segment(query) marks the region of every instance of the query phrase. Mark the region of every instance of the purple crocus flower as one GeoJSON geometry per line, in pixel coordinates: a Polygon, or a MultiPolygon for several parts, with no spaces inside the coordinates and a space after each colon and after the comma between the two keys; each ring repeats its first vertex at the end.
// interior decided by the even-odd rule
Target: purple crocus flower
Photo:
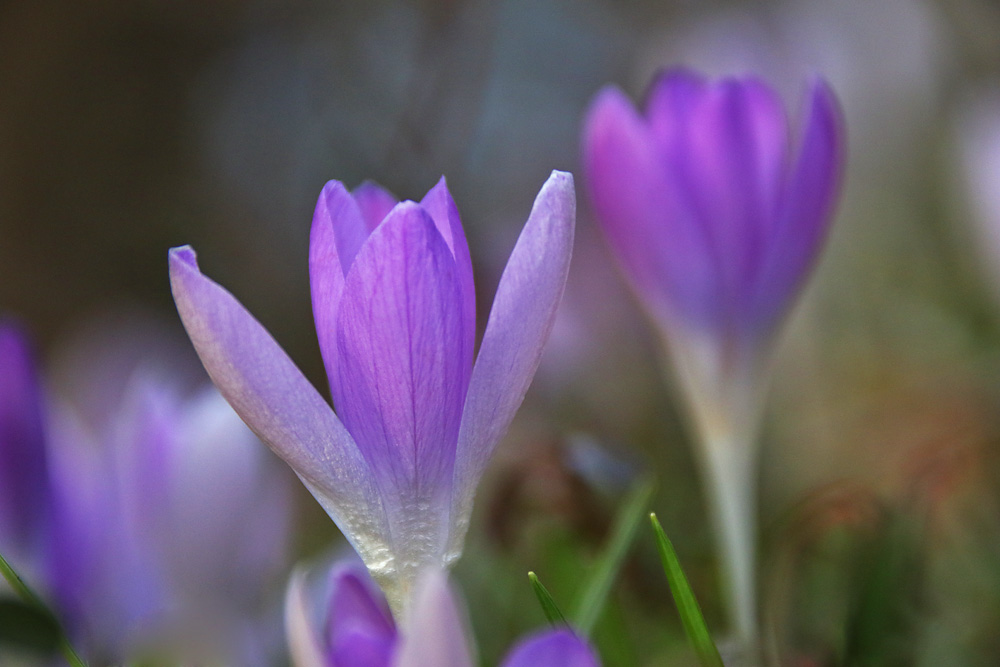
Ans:
{"type": "Polygon", "coordinates": [[[471,262],[458,212],[443,179],[419,202],[399,202],[375,185],[364,185],[352,194],[334,180],[322,190],[314,215],[310,245],[310,274],[315,321],[336,414],[265,330],[227,291],[200,273],[191,247],[174,248],[169,255],[173,294],[184,325],[213,381],[251,428],[290,465],[356,549],[398,613],[402,612],[417,572],[427,566],[448,567],[461,553],[475,488],[495,446],[509,424],[531,381],[563,290],[571,252],[575,217],[573,181],[569,174],[555,171],[541,190],[500,281],[478,356],[474,366],[475,310],[471,262]]]}
{"type": "Polygon", "coordinates": [[[809,87],[800,137],[794,146],[782,102],[768,86],[752,76],[711,82],[684,68],[663,72],[652,84],[642,115],[616,87],[603,90],[591,105],[583,130],[583,155],[589,192],[597,215],[626,275],[662,333],[680,381],[686,391],[711,479],[715,482],[714,508],[736,601],[735,624],[740,635],[753,636],[753,486],[755,451],[752,445],[770,353],[779,325],[812,267],[829,228],[841,181],[844,141],[838,106],[830,89],[818,78],[809,87]]]}
{"type": "MultiPolygon", "coordinates": [[[[304,572],[296,573],[290,582],[286,598],[286,628],[294,667],[469,667],[477,663],[462,609],[443,572],[436,570],[424,570],[417,582],[412,611],[404,628],[398,629],[389,613],[385,600],[362,567],[351,563],[339,563],[332,568],[324,594],[317,600],[311,600],[304,572]]],[[[598,667],[600,663],[588,644],[567,628],[538,632],[519,642],[502,662],[502,667],[598,667]]]]}

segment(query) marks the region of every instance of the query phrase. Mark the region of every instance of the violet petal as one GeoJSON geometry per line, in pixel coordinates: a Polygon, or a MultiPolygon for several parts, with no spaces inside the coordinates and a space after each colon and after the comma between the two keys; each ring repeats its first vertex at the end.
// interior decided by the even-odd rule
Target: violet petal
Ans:
{"type": "Polygon", "coordinates": [[[543,346],[551,329],[566,280],[572,251],[575,222],[575,196],[572,174],[555,171],[542,187],[501,278],[469,385],[458,438],[449,546],[446,559],[458,558],[467,528],[475,489],[496,445],[507,429],[523,399],[539,362],[543,346]]]}
{"type": "Polygon", "coordinates": [[[394,196],[376,183],[366,180],[351,193],[362,215],[369,234],[381,223],[398,202],[394,196]]]}
{"type": "Polygon", "coordinates": [[[466,621],[443,572],[435,570],[427,570],[421,576],[412,602],[407,614],[408,624],[404,629],[393,667],[471,667],[476,663],[474,654],[466,635],[466,621]]]}
{"type": "Polygon", "coordinates": [[[389,559],[390,550],[385,540],[389,533],[377,486],[358,448],[333,411],[270,335],[228,291],[200,273],[193,249],[185,246],[170,250],[170,270],[173,293],[182,321],[210,377],[233,408],[258,436],[292,467],[369,566],[377,569],[389,559]]]}
{"type": "Polygon", "coordinates": [[[461,351],[471,368],[475,342],[476,322],[475,290],[470,252],[457,207],[449,191],[444,176],[426,195],[420,203],[434,220],[435,224],[450,248],[455,259],[463,304],[465,333],[463,339],[465,348],[461,351]]]}
{"type": "Polygon", "coordinates": [[[832,91],[824,81],[816,79],[808,94],[808,108],[803,123],[803,136],[797,160],[790,175],[772,235],[771,245],[756,286],[753,302],[762,328],[769,328],[780,317],[814,261],[827,235],[840,188],[844,158],[844,136],[840,110],[832,91]]]}
{"type": "Polygon", "coordinates": [[[557,629],[538,632],[521,641],[514,647],[501,664],[501,667],[599,667],[600,662],[588,644],[568,629],[557,629]]]}
{"type": "Polygon", "coordinates": [[[4,545],[4,554],[22,568],[41,545],[41,540],[51,521],[51,494],[46,461],[46,443],[43,422],[41,391],[32,353],[25,336],[14,323],[0,321],[0,545],[4,545]]]}
{"type": "Polygon", "coordinates": [[[310,234],[309,267],[312,305],[318,340],[328,379],[333,377],[336,371],[336,323],[345,277],[356,253],[368,236],[368,232],[362,213],[355,200],[339,181],[330,181],[324,187],[317,201],[310,234]]]}
{"type": "Polygon", "coordinates": [[[383,491],[383,496],[409,504],[416,493],[435,495],[449,490],[454,459],[454,445],[470,370],[455,351],[461,349],[463,312],[454,259],[426,210],[411,201],[398,205],[373,234],[358,255],[346,281],[338,322],[339,369],[332,386],[337,412],[353,436],[383,491]]]}
{"type": "Polygon", "coordinates": [[[621,266],[645,301],[653,316],[663,321],[677,312],[699,323],[714,325],[717,318],[718,292],[716,262],[712,255],[711,238],[706,230],[692,219],[692,213],[682,206],[682,196],[650,128],[621,91],[615,88],[606,88],[595,99],[584,123],[583,156],[589,193],[604,232],[619,258],[621,266]]]}

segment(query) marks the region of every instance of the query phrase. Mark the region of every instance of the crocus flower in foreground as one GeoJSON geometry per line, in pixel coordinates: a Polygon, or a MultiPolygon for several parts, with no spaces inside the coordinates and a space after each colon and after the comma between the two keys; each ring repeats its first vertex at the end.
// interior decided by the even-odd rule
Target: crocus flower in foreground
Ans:
{"type": "MultiPolygon", "coordinates": [[[[474,647],[469,641],[464,616],[443,572],[434,570],[424,570],[417,583],[410,622],[402,632],[397,629],[382,597],[362,568],[349,563],[339,563],[331,571],[326,590],[319,600],[311,600],[305,576],[301,571],[293,575],[286,597],[286,627],[293,666],[298,667],[470,667],[476,664],[474,647]]],[[[599,662],[588,644],[566,628],[539,632],[519,642],[502,662],[502,667],[598,667],[599,662]]]]}
{"type": "Polygon", "coordinates": [[[310,240],[310,275],[314,316],[336,414],[261,325],[224,289],[200,273],[191,247],[174,248],[169,255],[172,287],[181,318],[211,378],[249,426],[290,465],[351,542],[387,596],[395,612],[402,613],[417,572],[427,566],[446,568],[460,555],[476,485],[495,446],[521,402],[537,365],[566,280],[573,238],[575,205],[572,176],[555,171],[541,190],[500,281],[479,353],[474,366],[475,306],[470,256],[457,210],[443,179],[419,202],[399,202],[378,187],[367,183],[351,194],[337,181],[329,182],[318,199],[310,240]]]}
{"type": "Polygon", "coordinates": [[[736,597],[738,632],[753,634],[753,480],[755,475],[753,439],[770,351],[780,323],[814,263],[829,226],[839,190],[843,156],[843,137],[838,106],[827,84],[817,78],[808,91],[801,137],[793,150],[788,123],[780,99],[767,85],[752,77],[709,82],[689,70],[677,69],[662,73],[651,86],[643,115],[616,87],[602,90],[589,109],[583,133],[583,151],[589,192],[598,217],[624,271],[660,329],[690,403],[716,493],[714,507],[736,597]]]}

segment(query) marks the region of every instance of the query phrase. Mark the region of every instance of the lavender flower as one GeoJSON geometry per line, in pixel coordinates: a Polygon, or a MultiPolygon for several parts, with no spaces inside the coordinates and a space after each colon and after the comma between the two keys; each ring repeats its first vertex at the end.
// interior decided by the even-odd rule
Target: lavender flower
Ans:
{"type": "Polygon", "coordinates": [[[94,663],[116,663],[150,657],[206,662],[262,664],[266,641],[251,645],[247,639],[260,636],[268,584],[283,572],[291,507],[288,481],[275,462],[265,460],[253,436],[213,388],[186,398],[161,378],[133,371],[120,400],[108,404],[109,413],[92,415],[95,422],[82,418],[72,402],[54,401],[50,408],[43,407],[38,375],[18,330],[0,325],[0,480],[0,550],[26,543],[19,535],[37,536],[30,550],[17,550],[16,565],[48,600],[70,633],[75,645],[94,663]]]}
{"type": "Polygon", "coordinates": [[[716,484],[715,511],[737,601],[736,624],[741,635],[753,635],[753,484],[755,456],[752,442],[759,414],[759,401],[773,342],[781,321],[813,265],[828,230],[840,185],[844,143],[837,103],[826,84],[816,79],[809,89],[801,139],[793,152],[785,112],[775,92],[753,77],[710,82],[683,68],[660,74],[649,91],[643,116],[617,88],[607,88],[596,97],[584,122],[583,149],[587,180],[595,211],[624,270],[663,336],[680,380],[688,396],[710,474],[716,484]]]}
{"type": "MultiPolygon", "coordinates": [[[[461,607],[441,570],[425,570],[417,582],[412,612],[405,627],[399,630],[393,621],[385,602],[363,569],[351,563],[340,563],[333,567],[319,606],[310,597],[304,573],[297,572],[290,582],[286,598],[286,626],[293,665],[297,667],[420,667],[428,664],[437,667],[471,667],[476,664],[474,646],[470,643],[461,607]]],[[[539,632],[519,642],[502,662],[502,667],[598,667],[599,662],[586,642],[566,628],[539,632]]]]}
{"type": "Polygon", "coordinates": [[[291,504],[288,483],[252,442],[256,439],[212,388],[185,399],[158,380],[140,376],[133,380],[109,432],[95,432],[63,413],[49,450],[56,511],[48,587],[57,607],[85,651],[97,660],[120,660],[160,654],[193,661],[245,662],[244,645],[263,606],[265,587],[279,575],[285,563],[291,504]]]}
{"type": "Polygon", "coordinates": [[[42,397],[33,355],[25,336],[16,324],[0,321],[0,550],[25,576],[34,577],[50,538],[52,499],[47,472],[42,397]]]}
{"type": "Polygon", "coordinates": [[[572,176],[556,171],[542,188],[501,279],[477,360],[474,366],[475,308],[471,263],[458,212],[443,179],[418,203],[396,201],[378,186],[364,185],[352,195],[336,180],[326,185],[316,207],[310,242],[310,274],[314,315],[336,414],[258,322],[228,292],[200,273],[191,247],[174,248],[170,254],[171,281],[178,310],[195,347],[215,384],[252,429],[291,466],[359,553],[397,613],[402,613],[417,572],[427,566],[447,567],[460,555],[476,485],[496,444],[508,426],[530,383],[565,283],[573,237],[575,207],[572,176]]]}

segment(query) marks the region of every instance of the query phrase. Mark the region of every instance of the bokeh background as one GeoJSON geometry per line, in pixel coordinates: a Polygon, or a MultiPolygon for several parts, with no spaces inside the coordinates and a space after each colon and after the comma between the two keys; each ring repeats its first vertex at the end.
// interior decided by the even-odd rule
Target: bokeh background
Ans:
{"type": "MultiPolygon", "coordinates": [[[[1000,653],[1000,63],[1000,7],[990,0],[787,0],[740,2],[569,0],[449,0],[342,2],[295,0],[41,0],[0,2],[0,315],[18,317],[38,341],[51,393],[87,391],[81,361],[114,348],[118,363],[161,363],[196,384],[202,379],[170,299],[165,251],[188,242],[197,249],[203,270],[238,296],[327,395],[309,304],[307,250],[312,207],[326,180],[376,180],[402,198],[419,199],[444,173],[462,213],[476,272],[481,333],[498,276],[541,183],[554,167],[579,173],[579,122],[596,91],[612,82],[637,99],[659,67],[685,63],[716,75],[760,72],[796,107],[808,76],[827,76],[843,104],[850,144],[844,195],[829,243],[780,344],[761,443],[761,599],[773,653],[781,664],[994,664],[1000,653]]],[[[689,431],[654,336],[603,245],[579,177],[578,240],[566,298],[535,383],[480,492],[469,547],[457,570],[484,663],[490,664],[518,633],[544,623],[523,574],[533,568],[558,598],[571,602],[625,492],[641,471],[654,471],[660,485],[653,504],[684,562],[711,626],[724,628],[714,553],[689,431]]],[[[685,664],[690,658],[648,535],[640,536],[595,639],[608,665],[685,664]]],[[[303,491],[294,553],[304,557],[325,553],[340,537],[303,491]]]]}

